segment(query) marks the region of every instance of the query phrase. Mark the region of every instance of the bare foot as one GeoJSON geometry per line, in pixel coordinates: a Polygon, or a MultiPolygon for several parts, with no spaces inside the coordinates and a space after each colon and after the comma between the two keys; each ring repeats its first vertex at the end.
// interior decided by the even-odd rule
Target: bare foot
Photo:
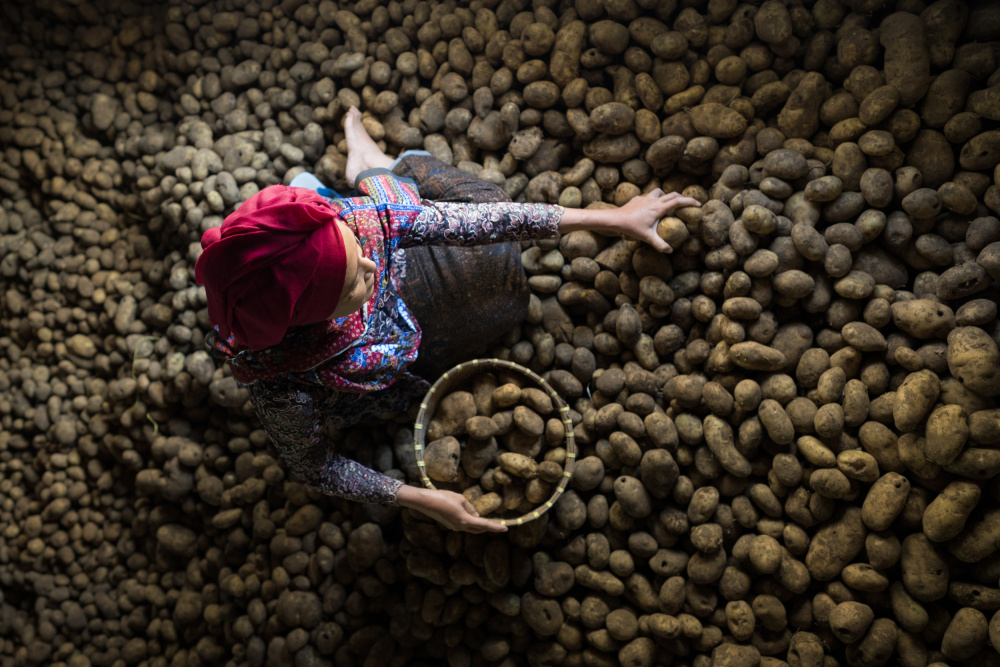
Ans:
{"type": "Polygon", "coordinates": [[[357,176],[365,170],[380,167],[389,169],[393,160],[382,152],[367,132],[362,122],[362,114],[355,106],[351,106],[344,119],[344,128],[348,151],[345,172],[345,177],[350,187],[355,187],[357,176]]]}

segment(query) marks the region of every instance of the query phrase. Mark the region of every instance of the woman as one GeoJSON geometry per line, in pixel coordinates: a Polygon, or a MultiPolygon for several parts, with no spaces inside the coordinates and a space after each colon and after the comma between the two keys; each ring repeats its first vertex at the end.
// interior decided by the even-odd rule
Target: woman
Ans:
{"type": "Polygon", "coordinates": [[[655,234],[656,222],[675,207],[700,205],[696,200],[656,190],[615,210],[579,210],[544,204],[515,204],[498,187],[480,181],[421,152],[410,152],[392,161],[365,132],[358,109],[351,107],[344,120],[348,154],[346,177],[362,196],[331,200],[310,189],[273,185],[250,198],[219,227],[205,233],[195,275],[206,288],[209,316],[216,330],[208,336],[214,354],[230,363],[234,378],[249,391],[251,403],[286,464],[312,489],[348,499],[414,507],[454,530],[504,532],[506,528],[479,516],[461,494],[406,485],[337,454],[324,429],[341,428],[388,411],[402,410],[426,392],[430,381],[454,362],[479,356],[493,339],[522,321],[529,296],[520,259],[520,239],[551,238],[577,229],[622,233],[669,253],[670,247],[655,234]]]}

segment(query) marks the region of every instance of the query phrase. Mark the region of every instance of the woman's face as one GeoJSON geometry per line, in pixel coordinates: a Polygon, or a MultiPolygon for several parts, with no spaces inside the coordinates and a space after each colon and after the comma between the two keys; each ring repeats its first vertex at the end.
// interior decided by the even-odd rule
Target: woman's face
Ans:
{"type": "Polygon", "coordinates": [[[376,263],[364,255],[361,244],[349,226],[338,220],[334,223],[339,225],[346,248],[346,261],[347,265],[344,286],[339,303],[328,319],[336,319],[357,312],[371,296],[375,286],[375,279],[376,263]]]}

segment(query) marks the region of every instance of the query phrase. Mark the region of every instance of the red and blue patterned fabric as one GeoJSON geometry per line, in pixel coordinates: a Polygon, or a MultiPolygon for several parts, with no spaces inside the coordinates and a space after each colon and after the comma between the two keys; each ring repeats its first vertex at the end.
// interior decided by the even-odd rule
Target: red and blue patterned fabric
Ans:
{"type": "Polygon", "coordinates": [[[400,369],[414,360],[420,340],[419,326],[395,291],[388,289],[394,252],[424,208],[414,187],[387,174],[373,174],[358,183],[358,190],[366,196],[350,199],[338,199],[328,202],[335,214],[350,227],[362,244],[365,255],[376,263],[377,284],[370,298],[359,311],[338,319],[290,328],[281,343],[257,352],[243,345],[233,337],[217,343],[222,353],[231,358],[232,375],[239,383],[249,383],[279,374],[296,374],[299,380],[353,393],[368,392],[389,387],[400,369]]]}

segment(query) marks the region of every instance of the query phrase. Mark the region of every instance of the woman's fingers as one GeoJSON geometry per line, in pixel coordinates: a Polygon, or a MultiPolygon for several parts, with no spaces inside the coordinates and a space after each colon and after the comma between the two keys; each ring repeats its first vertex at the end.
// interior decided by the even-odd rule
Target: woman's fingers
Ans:
{"type": "Polygon", "coordinates": [[[658,197],[652,198],[651,203],[655,208],[663,214],[677,208],[687,206],[701,206],[698,201],[689,197],[684,197],[675,193],[671,193],[658,197]]]}
{"type": "Polygon", "coordinates": [[[475,518],[466,518],[457,528],[472,533],[493,532],[507,532],[507,527],[493,520],[479,517],[475,518]]]}
{"type": "Polygon", "coordinates": [[[479,519],[482,528],[482,532],[507,532],[507,527],[495,521],[487,519],[479,519]]]}
{"type": "Polygon", "coordinates": [[[464,524],[463,529],[469,532],[479,533],[484,532],[507,532],[507,527],[492,520],[480,517],[472,504],[463,496],[459,495],[461,508],[468,516],[464,518],[464,524]]]}
{"type": "Polygon", "coordinates": [[[654,249],[662,253],[668,253],[672,252],[672,247],[657,234],[656,235],[655,228],[650,236],[648,241],[654,249]]]}

